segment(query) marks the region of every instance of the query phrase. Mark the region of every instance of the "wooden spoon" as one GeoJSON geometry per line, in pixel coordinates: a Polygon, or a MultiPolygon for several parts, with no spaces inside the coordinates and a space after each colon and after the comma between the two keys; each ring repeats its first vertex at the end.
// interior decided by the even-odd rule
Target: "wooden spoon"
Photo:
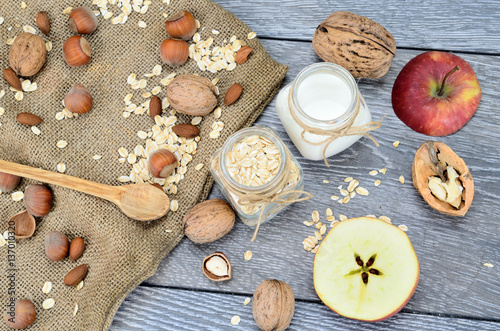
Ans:
{"type": "Polygon", "coordinates": [[[150,184],[136,184],[120,186],[110,186],[70,176],[5,161],[0,160],[0,172],[28,178],[78,191],[107,200],[117,205],[125,215],[133,219],[144,221],[148,221],[160,218],[168,212],[170,205],[169,200],[165,193],[157,188],[150,184]]]}

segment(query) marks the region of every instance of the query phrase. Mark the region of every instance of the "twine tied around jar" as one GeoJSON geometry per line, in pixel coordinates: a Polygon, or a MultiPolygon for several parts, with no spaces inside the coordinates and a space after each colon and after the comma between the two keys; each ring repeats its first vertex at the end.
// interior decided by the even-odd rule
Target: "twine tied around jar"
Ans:
{"type": "Polygon", "coordinates": [[[309,200],[313,195],[307,191],[297,190],[290,190],[277,193],[269,197],[256,194],[247,194],[239,199],[238,203],[242,205],[248,205],[260,203],[263,203],[259,216],[255,231],[251,241],[254,242],[256,238],[260,225],[264,210],[269,204],[274,203],[291,204],[292,203],[309,200]],[[285,195],[297,193],[299,197],[305,193],[306,197],[294,198],[283,198],[285,195]]]}
{"type": "Polygon", "coordinates": [[[319,145],[325,144],[323,151],[323,158],[326,166],[330,167],[326,157],[326,150],[331,143],[340,137],[349,136],[361,135],[369,137],[375,144],[378,148],[379,144],[377,140],[371,136],[369,132],[380,128],[383,120],[379,121],[371,121],[365,124],[357,126],[352,126],[360,111],[360,100],[359,93],[356,102],[356,107],[353,115],[344,123],[333,129],[321,129],[309,126],[299,119],[294,110],[291,90],[288,97],[288,107],[291,115],[295,122],[302,128],[301,137],[304,141],[312,145],[318,146],[319,145]],[[327,138],[319,142],[311,142],[305,138],[305,132],[320,136],[327,136],[327,138]]]}

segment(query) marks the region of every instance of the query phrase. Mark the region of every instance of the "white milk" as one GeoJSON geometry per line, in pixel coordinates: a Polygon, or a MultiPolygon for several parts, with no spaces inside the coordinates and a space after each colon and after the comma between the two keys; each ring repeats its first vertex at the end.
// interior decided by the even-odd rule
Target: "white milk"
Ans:
{"type": "MultiPolygon", "coordinates": [[[[358,126],[371,121],[371,114],[351,75],[343,68],[331,63],[316,63],[304,69],[297,77],[304,75],[304,79],[293,87],[297,89],[295,102],[299,104],[304,113],[313,119],[308,119],[295,110],[295,114],[308,125],[316,128],[327,129],[334,129],[338,124],[327,123],[340,117],[346,113],[352,101],[356,97],[355,93],[359,93],[360,101],[360,110],[352,126],[358,126]]],[[[279,93],[276,103],[277,112],[288,134],[299,151],[305,158],[313,160],[322,160],[325,143],[320,145],[314,145],[308,142],[318,143],[328,138],[328,136],[321,136],[305,133],[305,139],[301,138],[302,129],[291,116],[289,106],[289,95],[293,82],[283,88],[279,93]]],[[[338,138],[329,145],[326,150],[326,157],[337,154],[349,147],[363,136],[346,136],[338,138]]]]}

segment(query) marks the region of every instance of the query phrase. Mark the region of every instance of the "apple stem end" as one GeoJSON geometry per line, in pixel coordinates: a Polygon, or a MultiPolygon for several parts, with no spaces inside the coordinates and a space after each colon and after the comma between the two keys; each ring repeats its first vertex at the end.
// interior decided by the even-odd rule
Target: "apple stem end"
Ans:
{"type": "Polygon", "coordinates": [[[447,73],[443,79],[441,86],[437,94],[438,96],[442,96],[444,92],[444,89],[445,83],[448,77],[455,72],[459,70],[460,70],[459,66],[457,65],[447,73]]]}

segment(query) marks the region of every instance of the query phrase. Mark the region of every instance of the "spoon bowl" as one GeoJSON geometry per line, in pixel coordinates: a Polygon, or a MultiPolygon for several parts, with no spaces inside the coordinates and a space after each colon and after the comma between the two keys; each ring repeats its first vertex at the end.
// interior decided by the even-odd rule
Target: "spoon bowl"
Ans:
{"type": "Polygon", "coordinates": [[[133,184],[122,186],[125,190],[121,196],[120,200],[117,204],[124,214],[136,220],[147,221],[153,220],[165,215],[169,211],[170,205],[169,199],[163,191],[150,184],[133,184]]]}

